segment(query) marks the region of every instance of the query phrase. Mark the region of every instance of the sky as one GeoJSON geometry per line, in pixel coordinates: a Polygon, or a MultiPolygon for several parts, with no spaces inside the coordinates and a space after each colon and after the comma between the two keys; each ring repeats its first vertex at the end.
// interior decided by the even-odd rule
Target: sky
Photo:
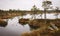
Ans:
{"type": "MultiPolygon", "coordinates": [[[[42,2],[45,0],[0,0],[0,9],[5,10],[14,9],[19,10],[17,9],[22,10],[30,10],[34,4],[35,5],[36,5],[37,8],[42,9],[43,9],[42,4],[42,2]]],[[[58,7],[60,8],[60,3],[59,5],[60,1],[60,0],[49,0],[52,1],[52,2],[53,5],[51,6],[58,7]]]]}

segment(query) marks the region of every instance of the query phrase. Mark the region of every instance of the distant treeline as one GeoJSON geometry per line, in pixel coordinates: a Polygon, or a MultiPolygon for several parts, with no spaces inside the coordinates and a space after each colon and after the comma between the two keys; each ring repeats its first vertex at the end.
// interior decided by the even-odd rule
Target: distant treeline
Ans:
{"type": "MultiPolygon", "coordinates": [[[[22,12],[20,13],[25,12],[40,12],[44,13],[44,10],[11,10],[13,9],[5,10],[1,10],[0,8],[0,12],[22,12]]],[[[60,13],[60,10],[47,10],[46,13],[56,13],[54,12],[58,13],[56,12],[60,13]]]]}

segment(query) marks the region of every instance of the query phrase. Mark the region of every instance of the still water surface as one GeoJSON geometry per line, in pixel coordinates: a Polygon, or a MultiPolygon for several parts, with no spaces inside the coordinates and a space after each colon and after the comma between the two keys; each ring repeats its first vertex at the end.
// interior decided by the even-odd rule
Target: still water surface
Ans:
{"type": "Polygon", "coordinates": [[[8,25],[5,27],[0,27],[0,36],[20,36],[22,32],[26,32],[30,31],[30,28],[28,24],[24,25],[24,26],[18,23],[18,20],[20,20],[16,17],[12,19],[8,19],[8,25]]]}

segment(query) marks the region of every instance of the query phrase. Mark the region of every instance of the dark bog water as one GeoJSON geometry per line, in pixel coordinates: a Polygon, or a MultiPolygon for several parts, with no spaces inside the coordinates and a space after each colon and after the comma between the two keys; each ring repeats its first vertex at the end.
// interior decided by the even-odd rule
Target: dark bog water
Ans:
{"type": "Polygon", "coordinates": [[[9,18],[8,23],[6,27],[0,27],[0,36],[20,36],[21,34],[21,33],[30,31],[30,28],[28,24],[24,25],[24,26],[18,23],[18,18],[16,17],[12,19],[10,19],[9,18]]]}

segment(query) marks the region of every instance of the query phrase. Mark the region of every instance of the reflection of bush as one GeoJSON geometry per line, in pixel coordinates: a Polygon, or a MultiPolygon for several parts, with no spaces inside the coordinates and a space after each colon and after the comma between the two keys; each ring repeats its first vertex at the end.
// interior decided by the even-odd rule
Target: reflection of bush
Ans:
{"type": "Polygon", "coordinates": [[[32,29],[38,29],[39,27],[40,26],[29,25],[32,31],[32,29]]]}
{"type": "Polygon", "coordinates": [[[39,22],[36,21],[38,20],[33,20],[31,21],[30,21],[29,25],[31,29],[36,29],[40,28],[39,22]]]}
{"type": "Polygon", "coordinates": [[[7,26],[7,22],[3,21],[0,21],[0,26],[3,27],[7,26]]]}

